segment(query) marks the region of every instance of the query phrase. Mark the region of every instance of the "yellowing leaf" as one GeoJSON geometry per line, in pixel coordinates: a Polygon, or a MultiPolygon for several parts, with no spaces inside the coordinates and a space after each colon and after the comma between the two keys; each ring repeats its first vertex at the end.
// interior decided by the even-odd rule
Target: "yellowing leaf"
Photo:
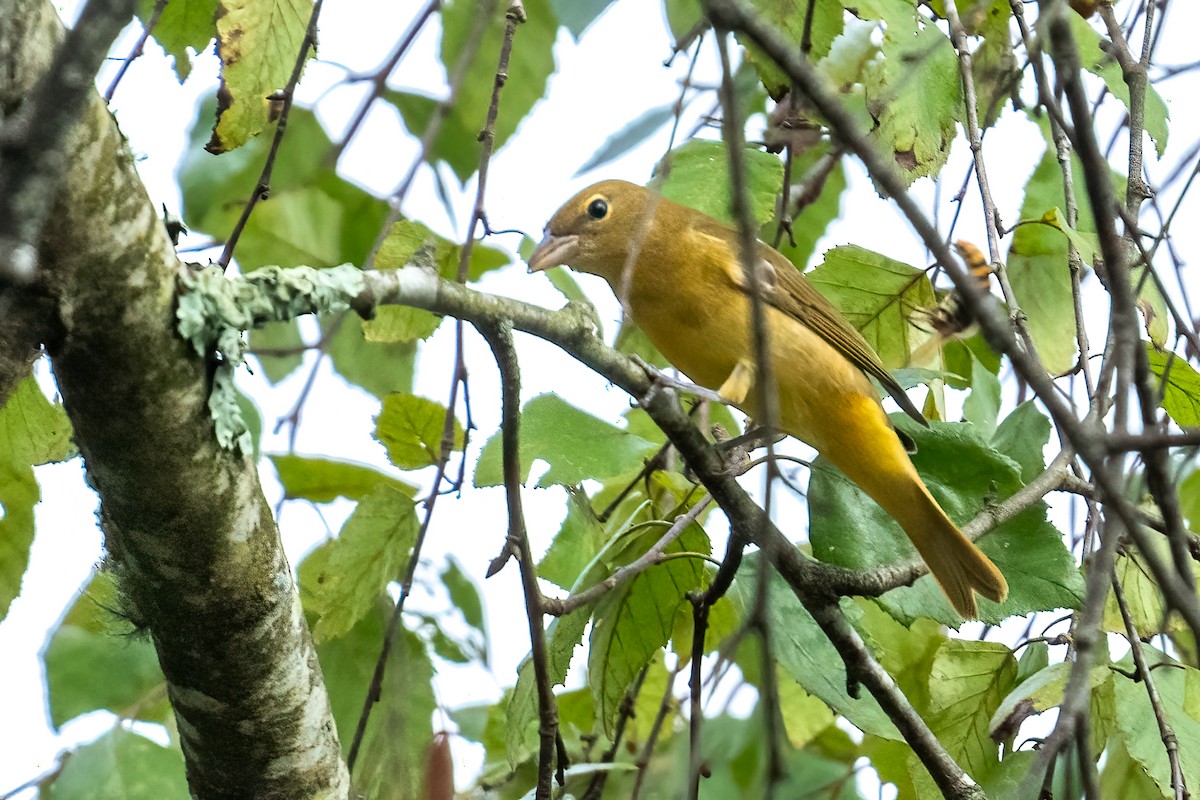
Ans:
{"type": "Polygon", "coordinates": [[[866,106],[878,125],[871,135],[884,151],[892,153],[907,181],[935,174],[945,162],[956,133],[956,124],[963,114],[962,92],[956,56],[948,37],[919,14],[913,4],[881,2],[877,11],[886,20],[881,57],[865,72],[864,81],[866,106]]]}
{"type": "Polygon", "coordinates": [[[217,50],[222,62],[221,89],[218,95],[217,123],[206,149],[213,153],[220,153],[235,149],[260,132],[272,118],[272,105],[270,96],[286,87],[295,65],[312,11],[312,0],[221,0],[217,8],[217,50]]]}

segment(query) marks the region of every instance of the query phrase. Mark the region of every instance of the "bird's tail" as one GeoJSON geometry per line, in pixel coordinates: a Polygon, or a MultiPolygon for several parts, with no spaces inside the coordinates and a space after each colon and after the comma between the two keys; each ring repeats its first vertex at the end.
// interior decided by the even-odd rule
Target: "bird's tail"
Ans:
{"type": "Polygon", "coordinates": [[[1008,594],[1007,582],[995,564],[969,539],[958,529],[932,497],[922,483],[918,482],[913,488],[914,495],[899,514],[893,513],[957,612],[965,618],[978,618],[978,611],[974,591],[995,602],[1002,602],[1008,594]]]}

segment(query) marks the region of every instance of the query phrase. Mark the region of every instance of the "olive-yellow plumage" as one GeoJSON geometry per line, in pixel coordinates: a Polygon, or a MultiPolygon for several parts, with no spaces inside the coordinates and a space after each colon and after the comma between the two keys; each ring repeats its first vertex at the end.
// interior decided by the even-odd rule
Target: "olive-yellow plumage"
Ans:
{"type": "MultiPolygon", "coordinates": [[[[868,376],[876,378],[910,416],[925,421],[861,335],[808,282],[784,256],[761,242],[758,246],[759,284],[766,307],[772,365],[779,393],[779,423],[783,430],[816,448],[899,522],[958,612],[969,619],[978,615],[973,590],[999,603],[1007,594],[1007,583],[997,568],[950,520],[922,483],[868,376]]],[[[754,360],[748,288],[737,254],[736,231],[699,212],[668,200],[650,190],[623,181],[606,181],[587,188],[566,203],[547,224],[545,237],[528,261],[531,272],[564,265],[605,278],[630,314],[663,355],[697,384],[719,390],[723,397],[755,417],[754,360]]]]}

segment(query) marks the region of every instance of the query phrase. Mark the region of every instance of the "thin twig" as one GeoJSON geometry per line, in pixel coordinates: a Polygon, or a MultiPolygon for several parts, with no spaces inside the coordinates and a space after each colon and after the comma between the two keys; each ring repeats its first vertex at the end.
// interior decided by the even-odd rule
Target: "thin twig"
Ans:
{"type": "MultiPolygon", "coordinates": [[[[555,772],[558,714],[550,676],[543,623],[543,600],[537,581],[536,567],[529,544],[521,500],[521,468],[519,442],[520,410],[520,379],[519,366],[512,340],[512,328],[506,325],[494,326],[477,326],[491,348],[501,374],[502,402],[502,418],[501,429],[503,476],[507,501],[509,521],[507,543],[517,558],[525,601],[531,645],[531,656],[538,696],[539,736],[538,779],[535,797],[539,800],[550,800],[555,772]]],[[[564,783],[563,770],[565,765],[558,764],[559,784],[564,783]]]]}
{"type": "Polygon", "coordinates": [[[1136,219],[1141,204],[1153,194],[1143,178],[1143,139],[1148,66],[1150,60],[1154,18],[1155,3],[1146,3],[1142,53],[1140,59],[1134,57],[1110,4],[1101,4],[1100,15],[1106,26],[1113,46],[1110,51],[1122,69],[1123,78],[1129,89],[1128,111],[1129,153],[1126,192],[1126,212],[1136,219]]]}
{"type": "MultiPolygon", "coordinates": [[[[999,213],[992,196],[984,159],[982,137],[978,120],[977,102],[972,65],[972,59],[966,33],[961,22],[955,2],[945,5],[946,16],[949,22],[952,42],[957,53],[960,76],[962,82],[968,137],[973,157],[974,169],[983,207],[989,247],[990,260],[993,265],[1000,262],[1000,251],[999,230],[1002,226],[999,217],[999,213]]],[[[1014,299],[1006,296],[1006,300],[1015,311],[1016,307],[1011,305],[1014,299]]]]}
{"type": "Polygon", "coordinates": [[[451,388],[444,421],[439,453],[432,488],[424,503],[424,512],[401,583],[399,597],[394,607],[385,632],[370,684],[351,744],[347,751],[347,767],[352,773],[366,730],[367,724],[374,706],[382,697],[383,680],[395,634],[399,626],[406,599],[410,596],[421,554],[432,519],[437,499],[441,494],[439,490],[446,474],[455,439],[455,418],[454,414],[459,383],[455,375],[451,388]]]}
{"type": "Polygon", "coordinates": [[[143,26],[143,30],[137,41],[127,56],[123,61],[121,66],[103,95],[106,102],[111,102],[117,88],[134,61],[143,54],[145,45],[158,23],[169,0],[156,0],[150,17],[143,26]]]}
{"type": "Polygon", "coordinates": [[[693,618],[692,649],[690,655],[689,686],[689,755],[687,800],[698,800],[700,779],[707,770],[701,760],[702,728],[703,713],[702,704],[702,677],[701,668],[708,623],[709,607],[702,595],[696,594],[691,597],[693,605],[693,618]]]}
{"type": "Polygon", "coordinates": [[[770,616],[770,584],[773,571],[769,559],[762,558],[758,560],[755,582],[754,602],[746,624],[757,634],[760,648],[760,658],[759,703],[765,730],[766,766],[766,800],[776,797],[776,790],[786,774],[783,765],[783,746],[784,735],[778,710],[781,706],[776,668],[776,660],[770,616]]]}
{"type": "Polygon", "coordinates": [[[498,0],[482,0],[463,47],[459,53],[448,75],[448,96],[436,106],[427,126],[420,139],[418,153],[391,197],[391,208],[367,259],[366,266],[372,265],[376,253],[394,222],[401,218],[403,206],[409,190],[421,165],[427,161],[429,151],[438,134],[445,119],[456,102],[460,88],[472,63],[482,43],[484,35],[496,9],[498,0]]]}
{"type": "Polygon", "coordinates": [[[660,539],[645,553],[634,561],[617,569],[605,579],[579,592],[574,592],[566,598],[559,600],[552,598],[543,598],[542,605],[544,613],[555,616],[564,616],[597,600],[605,594],[637,576],[652,566],[662,563],[666,548],[680,536],[688,526],[695,522],[713,500],[710,494],[697,501],[686,513],[677,516],[660,539]]]}
{"type": "MultiPolygon", "coordinates": [[[[1150,543],[1138,525],[1136,511],[1124,492],[1124,475],[1108,465],[1102,432],[1095,423],[1085,425],[1071,411],[1035,351],[1022,347],[998,302],[975,284],[967,270],[952,257],[936,229],[932,227],[905,186],[894,164],[880,154],[839,99],[810,65],[800,59],[772,28],[736,0],[703,0],[708,16],[726,28],[741,31],[778,63],[791,78],[803,87],[815,107],[834,126],[845,145],[859,157],[883,192],[890,196],[928,247],[945,266],[992,348],[1008,356],[1015,370],[1037,394],[1060,433],[1088,465],[1109,509],[1119,517],[1141,547],[1150,543]]],[[[1147,562],[1173,606],[1179,609],[1192,629],[1200,632],[1200,605],[1194,593],[1156,552],[1147,552],[1147,562]]],[[[1052,40],[1063,42],[1075,53],[1067,22],[1048,21],[1052,40]]],[[[1116,264],[1122,261],[1119,248],[1110,254],[1110,249],[1120,243],[1101,235],[1106,260],[1116,264]]],[[[1108,181],[1107,166],[1100,166],[1100,179],[1108,181]]],[[[1060,66],[1059,74],[1071,76],[1069,66],[1060,66]]],[[[1135,315],[1131,342],[1137,342],[1135,315]]],[[[1084,170],[1091,177],[1095,171],[1089,167],[1084,170]]],[[[1094,207],[1103,208],[1101,202],[1093,202],[1094,207]]],[[[1077,65],[1074,79],[1078,83],[1077,65]]]]}
{"type": "Polygon", "coordinates": [[[1137,670],[1137,676],[1144,684],[1171,767],[1171,783],[1175,800],[1185,800],[1188,794],[1180,760],[1178,739],[1167,718],[1165,709],[1143,649],[1142,642],[1134,622],[1121,585],[1114,574],[1112,581],[1112,587],[1126,630],[1126,635],[1137,670]]]}
{"type": "MultiPolygon", "coordinates": [[[[638,674],[622,699],[619,707],[611,745],[605,751],[596,763],[609,764],[614,762],[621,747],[629,720],[633,717],[637,699],[646,679],[648,667],[643,667],[638,674]]],[[[601,800],[609,773],[605,771],[598,771],[592,777],[587,787],[581,795],[579,800],[601,800]]]]}
{"type": "Polygon", "coordinates": [[[355,114],[339,142],[335,144],[329,157],[332,162],[336,163],[362,125],[374,102],[387,90],[387,80],[434,12],[440,8],[442,0],[428,0],[427,4],[415,16],[408,29],[384,62],[371,76],[371,89],[368,95],[360,104],[355,114]]]}
{"type": "Polygon", "coordinates": [[[268,196],[274,165],[285,135],[290,112],[294,102],[295,90],[298,84],[310,51],[316,45],[318,22],[324,0],[315,0],[304,37],[296,57],[291,75],[284,89],[271,99],[281,101],[281,108],[272,140],[260,176],[245,205],[239,218],[226,242],[221,255],[216,263],[223,268],[228,268],[235,248],[257,203],[268,196]]]}

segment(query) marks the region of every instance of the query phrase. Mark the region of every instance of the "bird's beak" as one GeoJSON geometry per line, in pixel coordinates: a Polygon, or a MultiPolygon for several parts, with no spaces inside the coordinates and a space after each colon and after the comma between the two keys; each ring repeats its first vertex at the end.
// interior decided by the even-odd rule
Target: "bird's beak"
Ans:
{"type": "Polygon", "coordinates": [[[530,273],[543,271],[550,268],[568,264],[579,252],[578,235],[555,235],[548,232],[528,259],[528,269],[530,273]]]}

